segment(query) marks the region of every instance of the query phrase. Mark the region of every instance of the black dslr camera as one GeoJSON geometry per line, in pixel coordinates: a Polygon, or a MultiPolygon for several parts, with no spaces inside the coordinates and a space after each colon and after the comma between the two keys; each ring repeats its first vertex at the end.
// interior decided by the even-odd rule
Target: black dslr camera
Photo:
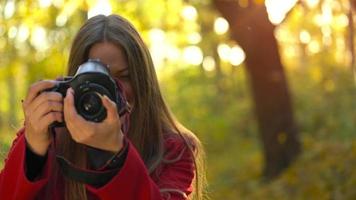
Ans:
{"type": "MultiPolygon", "coordinates": [[[[106,110],[102,103],[101,99],[99,95],[105,95],[117,104],[118,112],[120,116],[124,113],[127,105],[128,105],[121,88],[111,77],[108,70],[107,66],[102,63],[98,60],[89,59],[89,60],[78,67],[76,74],[72,78],[71,76],[65,77],[57,83],[55,87],[54,87],[45,91],[53,91],[61,93],[65,98],[68,87],[72,87],[75,93],[74,96],[75,109],[76,108],[78,114],[88,121],[99,122],[103,121],[106,118],[107,114],[106,110]]],[[[52,126],[56,127],[65,126],[65,122],[62,123],[56,122],[52,126]]]]}

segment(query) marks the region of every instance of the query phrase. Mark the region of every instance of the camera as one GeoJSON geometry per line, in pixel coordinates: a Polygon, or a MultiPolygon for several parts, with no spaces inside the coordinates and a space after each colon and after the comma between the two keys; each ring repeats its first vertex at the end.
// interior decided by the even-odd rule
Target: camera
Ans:
{"type": "MultiPolygon", "coordinates": [[[[67,89],[71,87],[74,91],[74,102],[77,113],[87,120],[95,122],[101,122],[106,118],[107,114],[106,108],[103,106],[100,95],[105,95],[117,104],[118,112],[120,116],[123,115],[128,104],[125,98],[120,84],[111,77],[107,66],[98,60],[90,59],[88,61],[80,65],[74,76],[67,76],[57,82],[56,86],[44,91],[52,91],[61,93],[64,98],[66,95],[67,89]]],[[[57,127],[65,126],[65,122],[55,122],[50,126],[57,127]]]]}

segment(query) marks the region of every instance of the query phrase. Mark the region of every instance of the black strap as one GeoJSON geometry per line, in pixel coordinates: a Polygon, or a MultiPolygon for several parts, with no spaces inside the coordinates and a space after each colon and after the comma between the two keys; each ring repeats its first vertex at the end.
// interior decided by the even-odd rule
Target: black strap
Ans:
{"type": "MultiPolygon", "coordinates": [[[[124,141],[124,145],[120,152],[115,155],[108,161],[110,161],[103,170],[94,170],[84,169],[77,167],[69,161],[64,157],[60,155],[56,154],[56,159],[60,167],[59,167],[63,175],[76,181],[94,186],[95,187],[99,187],[104,185],[110,181],[120,170],[124,164],[128,153],[128,144],[125,138],[124,141]]],[[[53,126],[50,130],[55,138],[56,136],[53,126]]],[[[128,114],[125,121],[126,121],[125,125],[128,126],[128,114]]],[[[125,129],[125,126],[122,128],[125,129]]]]}
{"type": "Polygon", "coordinates": [[[89,184],[93,186],[100,186],[104,185],[111,180],[114,175],[120,170],[120,168],[104,171],[100,171],[86,170],[78,168],[71,163],[63,157],[58,155],[56,157],[58,163],[59,163],[61,171],[62,172],[64,176],[68,177],[82,183],[89,184]]]}

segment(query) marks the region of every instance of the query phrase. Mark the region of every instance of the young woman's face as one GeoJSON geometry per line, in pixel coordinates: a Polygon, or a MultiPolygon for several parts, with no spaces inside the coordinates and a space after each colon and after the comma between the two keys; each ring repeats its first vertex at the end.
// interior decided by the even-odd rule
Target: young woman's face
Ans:
{"type": "Polygon", "coordinates": [[[130,105],[134,105],[134,97],[130,81],[130,76],[127,61],[124,53],[120,47],[112,43],[108,42],[101,42],[93,45],[89,53],[89,59],[98,59],[105,64],[109,65],[109,69],[112,77],[118,78],[122,84],[124,90],[128,101],[130,105]]]}

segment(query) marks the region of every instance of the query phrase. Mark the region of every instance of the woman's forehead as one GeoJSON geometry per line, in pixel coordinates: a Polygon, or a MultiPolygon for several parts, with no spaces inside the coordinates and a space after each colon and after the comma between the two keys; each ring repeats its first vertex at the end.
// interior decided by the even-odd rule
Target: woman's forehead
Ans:
{"type": "Polygon", "coordinates": [[[125,54],[121,48],[121,47],[109,42],[101,42],[93,45],[90,50],[88,55],[90,59],[98,59],[105,64],[109,65],[109,68],[112,73],[116,73],[117,72],[122,71],[128,67],[125,54]]]}

